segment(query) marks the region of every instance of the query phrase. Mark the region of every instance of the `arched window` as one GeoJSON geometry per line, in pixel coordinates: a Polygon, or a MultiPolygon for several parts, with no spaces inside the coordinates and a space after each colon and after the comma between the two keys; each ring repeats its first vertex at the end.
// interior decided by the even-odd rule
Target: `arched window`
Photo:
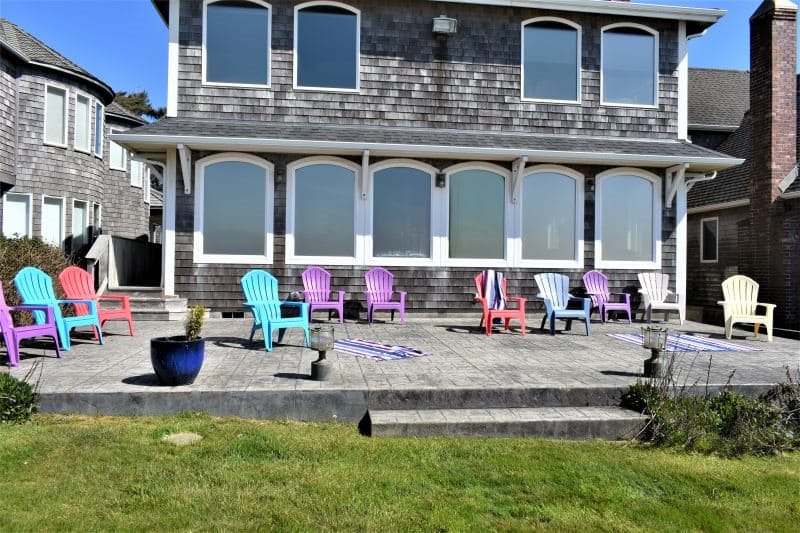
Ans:
{"type": "Polygon", "coordinates": [[[613,24],[602,29],[601,59],[601,100],[603,104],[614,104],[640,106],[657,106],[658,68],[658,33],[650,28],[636,24],[613,24]]]}
{"type": "Polygon", "coordinates": [[[566,168],[552,165],[540,165],[527,170],[522,179],[520,204],[521,218],[521,263],[528,266],[555,267],[581,267],[583,260],[583,175],[566,168]]]}
{"type": "Polygon", "coordinates": [[[357,211],[356,188],[360,167],[352,162],[337,158],[313,157],[294,162],[288,166],[287,200],[286,259],[288,263],[353,264],[357,257],[356,229],[357,211]]]}
{"type": "Polygon", "coordinates": [[[203,27],[203,81],[207,83],[227,85],[266,86],[270,84],[271,16],[271,5],[260,0],[206,0],[203,27]]]}
{"type": "Polygon", "coordinates": [[[596,266],[608,268],[660,268],[661,196],[660,179],[651,173],[636,169],[628,169],[622,168],[603,172],[597,176],[597,195],[595,211],[596,231],[596,266]]]}
{"type": "Polygon", "coordinates": [[[267,264],[272,263],[273,217],[273,164],[256,156],[244,154],[218,154],[199,160],[195,168],[196,181],[195,208],[194,261],[209,263],[267,264]]]}
{"type": "Polygon", "coordinates": [[[388,160],[373,166],[371,172],[372,179],[370,188],[372,202],[370,214],[370,228],[371,246],[368,250],[369,256],[376,259],[382,264],[401,264],[430,263],[433,258],[432,225],[432,202],[433,180],[437,169],[411,160],[388,160]]]}
{"type": "Polygon", "coordinates": [[[580,26],[569,21],[547,17],[533,19],[523,22],[522,31],[522,99],[529,99],[572,102],[580,101],[580,67],[581,37],[580,26]]]}
{"type": "Polygon", "coordinates": [[[360,12],[352,7],[336,2],[309,2],[295,7],[295,31],[294,56],[295,60],[294,83],[296,88],[315,88],[339,90],[358,90],[360,85],[359,77],[360,49],[360,12]]]}
{"type": "Polygon", "coordinates": [[[457,264],[462,261],[473,264],[476,259],[487,261],[491,264],[502,263],[506,261],[506,209],[507,199],[506,195],[508,172],[503,168],[488,164],[465,163],[451,167],[446,171],[448,194],[448,257],[451,264],[457,264]]]}

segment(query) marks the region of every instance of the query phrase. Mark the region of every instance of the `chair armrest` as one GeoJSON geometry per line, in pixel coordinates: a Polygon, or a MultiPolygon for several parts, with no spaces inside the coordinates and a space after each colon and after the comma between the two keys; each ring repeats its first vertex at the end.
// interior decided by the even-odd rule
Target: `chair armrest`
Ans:
{"type": "Polygon", "coordinates": [[[346,291],[334,291],[332,292],[338,293],[338,301],[343,303],[345,295],[346,291]]]}
{"type": "Polygon", "coordinates": [[[512,302],[517,302],[518,306],[518,308],[524,312],[527,299],[523,297],[509,296],[505,299],[512,302]]]}
{"type": "Polygon", "coordinates": [[[55,314],[54,310],[52,306],[35,304],[26,304],[22,305],[8,307],[8,311],[44,311],[46,316],[46,324],[55,324],[55,314]]]}
{"type": "Polygon", "coordinates": [[[284,305],[296,307],[303,307],[308,305],[304,302],[290,301],[284,301],[280,302],[281,307],[282,306],[284,305]]]}
{"type": "Polygon", "coordinates": [[[757,306],[755,307],[763,307],[769,312],[775,309],[777,306],[776,304],[764,303],[757,302],[755,305],[757,306]]]}
{"type": "Polygon", "coordinates": [[[97,307],[97,303],[95,300],[85,299],[65,299],[56,301],[60,304],[83,304],[87,305],[90,309],[90,314],[98,314],[97,307]]]}

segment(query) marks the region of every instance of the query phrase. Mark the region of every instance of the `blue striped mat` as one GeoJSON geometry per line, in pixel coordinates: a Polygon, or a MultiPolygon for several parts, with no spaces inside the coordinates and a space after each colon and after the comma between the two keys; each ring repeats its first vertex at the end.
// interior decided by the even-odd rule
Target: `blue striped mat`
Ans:
{"type": "Polygon", "coordinates": [[[346,354],[378,361],[405,359],[431,355],[410,347],[386,344],[375,341],[362,339],[342,339],[334,341],[334,350],[346,354]]]}
{"type": "MultiPolygon", "coordinates": [[[[744,346],[721,340],[701,336],[668,334],[666,351],[681,352],[714,351],[731,351],[738,352],[761,351],[763,349],[744,346]]],[[[643,339],[642,334],[607,334],[608,336],[634,344],[641,346],[643,339]]]]}

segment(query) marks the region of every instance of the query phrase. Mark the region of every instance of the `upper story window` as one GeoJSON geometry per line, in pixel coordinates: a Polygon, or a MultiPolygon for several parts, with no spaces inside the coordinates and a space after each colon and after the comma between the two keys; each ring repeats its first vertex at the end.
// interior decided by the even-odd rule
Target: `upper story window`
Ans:
{"type": "Polygon", "coordinates": [[[67,90],[56,86],[46,85],[44,137],[45,143],[61,146],[66,146],[67,132],[67,90]]]}
{"type": "Polygon", "coordinates": [[[271,37],[270,33],[271,7],[265,2],[258,0],[206,0],[203,33],[204,52],[203,61],[203,81],[208,83],[230,85],[265,86],[269,84],[271,37]]]}
{"type": "MultiPolygon", "coordinates": [[[[110,147],[109,150],[109,167],[113,170],[127,171],[127,152],[123,147],[111,140],[109,142],[110,147]]],[[[112,135],[122,130],[111,130],[112,135]]]]}
{"type": "Polygon", "coordinates": [[[131,160],[130,186],[143,187],[143,185],[145,174],[145,165],[141,161],[137,161],[131,160]]]}
{"type": "Polygon", "coordinates": [[[360,49],[360,12],[352,7],[337,2],[311,2],[295,7],[295,88],[315,88],[337,90],[358,90],[360,85],[359,77],[360,49]]]}
{"type": "Polygon", "coordinates": [[[547,18],[538,18],[522,23],[522,99],[576,102],[580,100],[580,61],[581,39],[580,26],[566,20],[547,18]]]}
{"type": "Polygon", "coordinates": [[[611,104],[652,107],[657,105],[658,33],[645,26],[629,24],[621,25],[615,24],[602,29],[601,70],[601,100],[603,104],[611,104]]]}
{"type": "Polygon", "coordinates": [[[95,155],[102,157],[103,152],[104,112],[104,107],[99,103],[95,103],[95,138],[94,151],[95,155]]]}
{"type": "Polygon", "coordinates": [[[86,152],[90,152],[91,142],[91,105],[89,97],[77,93],[75,103],[74,145],[76,150],[86,152]]]}
{"type": "Polygon", "coordinates": [[[596,236],[595,246],[596,252],[596,266],[600,268],[630,268],[643,269],[660,267],[661,198],[660,179],[654,175],[645,171],[629,168],[610,170],[597,175],[597,192],[595,212],[596,236]]]}

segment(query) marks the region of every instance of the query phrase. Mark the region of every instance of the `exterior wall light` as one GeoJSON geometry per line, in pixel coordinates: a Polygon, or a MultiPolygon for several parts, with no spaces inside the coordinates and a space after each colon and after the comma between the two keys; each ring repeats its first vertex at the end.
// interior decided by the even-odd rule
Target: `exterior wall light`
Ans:
{"type": "Polygon", "coordinates": [[[433,33],[437,35],[437,37],[447,37],[448,35],[455,34],[457,30],[457,20],[452,18],[445,17],[443,14],[438,17],[433,18],[433,33]]]}

